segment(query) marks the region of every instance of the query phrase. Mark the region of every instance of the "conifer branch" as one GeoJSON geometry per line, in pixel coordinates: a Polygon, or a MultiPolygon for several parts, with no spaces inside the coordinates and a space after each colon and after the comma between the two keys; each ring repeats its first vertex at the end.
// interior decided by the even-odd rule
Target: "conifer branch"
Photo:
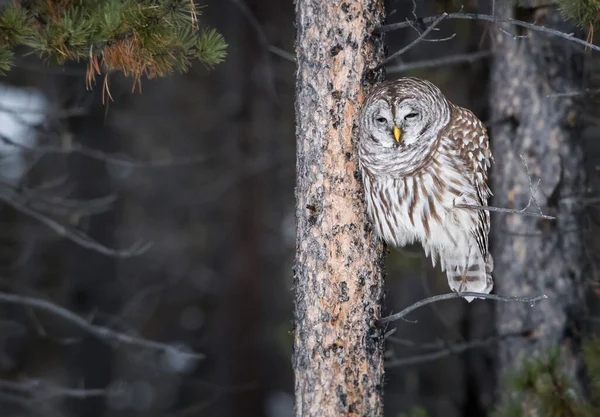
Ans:
{"type": "Polygon", "coordinates": [[[186,72],[193,61],[198,61],[210,69],[225,59],[227,45],[222,36],[213,29],[200,28],[198,24],[199,6],[189,0],[159,0],[152,2],[136,0],[90,0],[85,2],[41,0],[36,2],[16,1],[0,10],[0,73],[6,73],[13,64],[14,50],[18,47],[26,47],[48,61],[63,64],[68,61],[88,61],[87,88],[95,84],[95,76],[104,73],[103,88],[106,95],[110,96],[107,74],[113,71],[119,71],[132,78],[134,88],[140,88],[142,77],[148,78],[163,77],[175,71],[186,72]]]}
{"type": "Polygon", "coordinates": [[[589,0],[585,1],[579,0],[555,0],[561,13],[568,19],[573,21],[582,28],[590,28],[591,32],[590,40],[593,35],[593,27],[597,22],[600,17],[600,2],[597,0],[589,0]]]}

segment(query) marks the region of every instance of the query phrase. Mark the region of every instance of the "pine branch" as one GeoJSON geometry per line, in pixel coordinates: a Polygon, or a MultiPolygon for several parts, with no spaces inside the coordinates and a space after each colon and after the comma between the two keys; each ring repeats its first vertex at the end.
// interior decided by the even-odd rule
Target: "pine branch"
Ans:
{"type": "Polygon", "coordinates": [[[561,13],[567,18],[575,22],[580,27],[584,28],[595,24],[600,16],[600,0],[555,0],[561,13]]]}
{"type": "Polygon", "coordinates": [[[0,10],[0,73],[6,73],[12,65],[14,50],[19,47],[26,47],[47,61],[63,64],[69,61],[88,61],[87,86],[91,87],[95,82],[95,76],[104,74],[103,89],[106,95],[110,95],[107,75],[112,71],[119,71],[132,78],[134,87],[141,87],[141,78],[165,77],[175,71],[186,72],[193,61],[198,61],[210,69],[225,59],[227,45],[222,36],[212,29],[200,28],[198,22],[200,7],[190,0],[119,0],[61,1],[41,0],[15,2],[0,10]]]}
{"type": "MultiPolygon", "coordinates": [[[[539,415],[548,416],[589,417],[597,416],[600,410],[587,398],[579,394],[576,389],[576,385],[561,369],[564,365],[561,361],[560,345],[556,345],[548,350],[544,355],[536,358],[528,358],[524,360],[520,369],[508,379],[511,390],[504,390],[505,398],[491,415],[495,417],[510,417],[524,415],[529,415],[528,410],[537,410],[539,415]]],[[[592,360],[598,361],[597,340],[584,342],[584,347],[592,346],[592,360]]],[[[591,396],[594,400],[596,387],[592,386],[591,396]]],[[[590,357],[586,354],[585,361],[588,366],[590,357]]]]}

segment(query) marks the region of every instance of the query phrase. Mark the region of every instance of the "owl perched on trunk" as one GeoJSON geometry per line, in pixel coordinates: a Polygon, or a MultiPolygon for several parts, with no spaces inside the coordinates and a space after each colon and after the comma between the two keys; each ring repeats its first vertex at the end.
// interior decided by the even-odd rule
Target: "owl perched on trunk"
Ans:
{"type": "MultiPolygon", "coordinates": [[[[488,249],[488,236],[490,228],[489,211],[454,207],[459,204],[486,206],[491,193],[487,183],[487,172],[493,160],[485,128],[482,123],[471,111],[454,105],[447,100],[438,88],[430,82],[414,78],[402,78],[379,85],[367,98],[360,116],[359,161],[364,186],[368,213],[378,235],[391,245],[400,247],[419,240],[434,266],[438,258],[442,270],[446,272],[450,288],[458,292],[490,293],[493,287],[492,275],[493,261],[488,249]]],[[[470,302],[474,298],[464,297],[470,302]]]]}

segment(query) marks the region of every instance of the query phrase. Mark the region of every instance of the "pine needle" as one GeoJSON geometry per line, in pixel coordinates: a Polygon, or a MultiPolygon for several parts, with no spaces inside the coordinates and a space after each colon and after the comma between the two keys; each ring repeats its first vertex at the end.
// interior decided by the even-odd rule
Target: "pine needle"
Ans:
{"type": "Polygon", "coordinates": [[[119,71],[132,78],[132,90],[141,89],[141,78],[166,77],[175,71],[186,72],[194,61],[198,61],[209,69],[225,60],[227,45],[222,36],[214,29],[199,28],[200,7],[192,0],[88,0],[84,2],[76,0],[42,0],[35,2],[30,2],[26,9],[15,2],[0,9],[0,74],[10,71],[14,48],[25,46],[49,62],[63,64],[69,61],[87,61],[86,88],[91,88],[95,83],[95,75],[105,74],[102,86],[104,99],[113,99],[110,92],[107,73],[114,71],[119,71]]]}

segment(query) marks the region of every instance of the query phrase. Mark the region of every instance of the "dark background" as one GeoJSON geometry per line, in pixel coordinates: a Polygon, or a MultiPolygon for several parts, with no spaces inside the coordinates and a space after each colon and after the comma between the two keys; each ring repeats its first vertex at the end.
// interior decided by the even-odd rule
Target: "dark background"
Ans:
{"type": "MultiPolygon", "coordinates": [[[[181,344],[207,356],[201,362],[128,345],[104,343],[52,315],[19,306],[0,303],[0,381],[0,416],[240,416],[291,417],[293,408],[292,337],[292,267],[295,244],[294,195],[295,152],[294,93],[294,7],[291,0],[209,0],[202,16],[203,25],[217,28],[229,44],[227,60],[210,72],[198,64],[187,74],[143,82],[143,94],[131,93],[131,80],[114,73],[110,78],[113,101],[103,106],[101,77],[92,92],[85,89],[85,65],[72,64],[64,68],[48,66],[33,57],[22,57],[0,87],[0,115],[23,127],[20,131],[1,129],[9,123],[0,120],[0,133],[5,137],[0,164],[0,184],[3,196],[19,203],[0,205],[0,284],[2,291],[47,299],[85,317],[91,323],[166,343],[181,344]],[[50,218],[109,247],[126,248],[139,241],[153,245],[138,256],[109,256],[60,236],[46,224],[50,218]],[[32,140],[27,151],[10,144],[23,141],[24,135],[32,140]],[[56,386],[83,389],[77,393],[56,390],[56,386]]],[[[386,415],[396,416],[420,404],[433,416],[485,416],[497,398],[493,342],[483,347],[425,362],[388,368],[386,376],[386,415]]],[[[388,78],[412,74],[435,82],[453,103],[469,108],[488,123],[489,40],[484,22],[447,20],[435,37],[457,36],[445,42],[422,42],[389,67],[388,78]],[[402,71],[397,65],[481,51],[471,62],[402,71]]],[[[398,322],[386,348],[389,361],[422,353],[428,349],[495,335],[493,311],[488,302],[454,300],[426,307],[410,317],[419,323],[398,322]]],[[[423,256],[420,246],[390,251],[387,261],[387,309],[394,312],[424,297],[448,291],[446,280],[423,256]]],[[[412,1],[387,1],[389,23],[412,17],[412,1]]],[[[449,1],[417,2],[420,17],[461,8],[449,1]]],[[[410,27],[387,35],[390,53],[407,44],[418,35],[410,27]]],[[[464,11],[490,12],[490,1],[465,2],[464,11]]],[[[591,122],[586,137],[593,153],[597,133],[591,122]]]]}

